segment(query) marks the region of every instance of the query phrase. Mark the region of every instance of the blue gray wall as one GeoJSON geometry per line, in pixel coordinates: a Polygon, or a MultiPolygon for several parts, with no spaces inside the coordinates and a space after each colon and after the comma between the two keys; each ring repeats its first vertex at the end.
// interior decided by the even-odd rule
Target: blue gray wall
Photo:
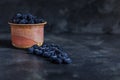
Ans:
{"type": "Polygon", "coordinates": [[[0,22],[1,32],[9,32],[9,29],[8,20],[14,13],[19,12],[29,12],[40,17],[46,18],[45,19],[47,22],[48,20],[48,25],[46,25],[46,29],[45,30],[46,32],[55,33],[101,33],[120,33],[120,0],[1,0],[0,3],[0,22]]]}

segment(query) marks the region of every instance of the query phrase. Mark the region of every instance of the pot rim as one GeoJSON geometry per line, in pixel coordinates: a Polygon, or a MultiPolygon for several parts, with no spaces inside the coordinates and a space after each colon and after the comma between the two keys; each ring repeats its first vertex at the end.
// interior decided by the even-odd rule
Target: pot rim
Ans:
{"type": "Polygon", "coordinates": [[[31,25],[35,26],[33,25],[43,25],[47,24],[46,20],[44,23],[40,23],[34,24],[20,24],[12,23],[8,22],[9,25],[17,25],[22,26],[29,25],[33,26],[31,25]]]}

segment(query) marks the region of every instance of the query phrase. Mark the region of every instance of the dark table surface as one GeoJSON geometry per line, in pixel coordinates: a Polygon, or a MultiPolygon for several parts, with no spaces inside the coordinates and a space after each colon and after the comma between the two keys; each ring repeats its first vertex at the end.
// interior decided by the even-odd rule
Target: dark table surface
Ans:
{"type": "Polygon", "coordinates": [[[64,34],[58,35],[45,35],[45,41],[48,42],[53,42],[57,44],[60,44],[68,53],[72,59],[73,60],[72,64],[54,64],[48,61],[44,58],[38,56],[27,54],[25,53],[28,53],[24,50],[15,48],[11,45],[10,36],[10,34],[8,33],[1,33],[0,36],[0,80],[120,80],[120,35],[85,35],[87,34],[81,35],[73,35],[75,34],[67,35],[62,35],[64,34]]]}

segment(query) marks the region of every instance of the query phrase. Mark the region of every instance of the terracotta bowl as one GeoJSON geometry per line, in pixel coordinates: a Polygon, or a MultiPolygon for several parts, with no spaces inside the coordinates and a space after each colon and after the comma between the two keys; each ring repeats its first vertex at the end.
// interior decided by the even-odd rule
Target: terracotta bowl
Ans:
{"type": "Polygon", "coordinates": [[[21,48],[28,48],[36,44],[40,46],[43,44],[44,38],[44,27],[46,23],[47,25],[47,22],[43,22],[45,23],[33,24],[19,24],[9,23],[11,28],[11,36],[12,44],[14,47],[21,48]]]}

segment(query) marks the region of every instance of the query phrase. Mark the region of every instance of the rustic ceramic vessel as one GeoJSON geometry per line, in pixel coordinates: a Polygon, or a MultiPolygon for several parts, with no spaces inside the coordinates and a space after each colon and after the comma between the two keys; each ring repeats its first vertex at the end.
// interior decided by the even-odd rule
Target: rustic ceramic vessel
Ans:
{"type": "Polygon", "coordinates": [[[40,46],[43,44],[44,38],[44,27],[47,22],[43,22],[45,23],[33,24],[19,24],[9,23],[11,28],[11,35],[12,45],[18,48],[28,48],[36,44],[40,46]]]}

